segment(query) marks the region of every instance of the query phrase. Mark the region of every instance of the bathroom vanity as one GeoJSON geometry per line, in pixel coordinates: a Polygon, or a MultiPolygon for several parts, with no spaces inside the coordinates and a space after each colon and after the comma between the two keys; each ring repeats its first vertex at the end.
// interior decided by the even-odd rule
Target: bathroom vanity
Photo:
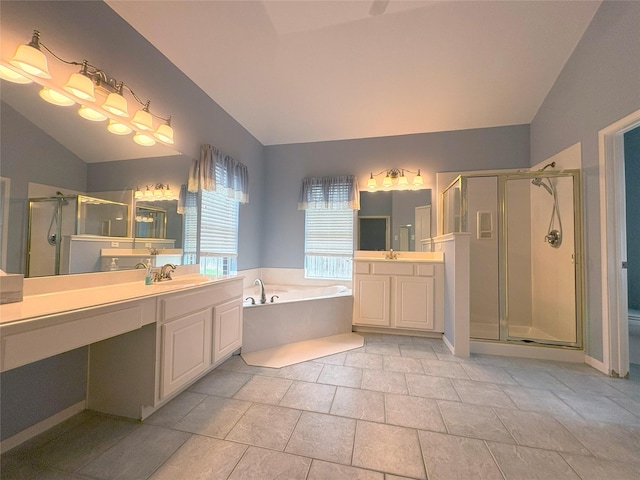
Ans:
{"type": "Polygon", "coordinates": [[[354,259],[354,313],[353,320],[354,330],[387,331],[399,333],[424,332],[442,333],[444,329],[444,261],[443,254],[439,252],[356,252],[354,259]]]}
{"type": "Polygon", "coordinates": [[[0,306],[0,340],[2,349],[0,368],[2,372],[87,345],[89,350],[86,408],[106,413],[142,420],[240,348],[242,340],[242,277],[217,278],[199,275],[190,266],[177,269],[189,274],[177,275],[171,280],[144,286],[144,271],[114,272],[59,277],[57,291],[47,291],[44,279],[34,279],[32,291],[26,291],[22,302],[0,306]]]}

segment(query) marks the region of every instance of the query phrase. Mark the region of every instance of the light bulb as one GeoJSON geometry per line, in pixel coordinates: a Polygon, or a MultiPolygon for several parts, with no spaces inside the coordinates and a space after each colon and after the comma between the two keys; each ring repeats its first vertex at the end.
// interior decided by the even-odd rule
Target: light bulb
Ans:
{"type": "Polygon", "coordinates": [[[109,132],[118,135],[126,135],[131,133],[132,129],[126,125],[122,124],[115,120],[111,119],[110,120],[107,128],[109,132]]]}
{"type": "Polygon", "coordinates": [[[102,105],[102,108],[118,116],[124,117],[128,117],[128,113],[127,102],[125,98],[121,95],[117,93],[110,93],[105,101],[102,105]]]}
{"type": "Polygon", "coordinates": [[[370,178],[367,183],[368,188],[370,189],[374,189],[377,187],[377,183],[374,177],[373,176],[372,171],[371,174],[370,178]]]}
{"type": "Polygon", "coordinates": [[[44,100],[54,105],[61,106],[70,106],[76,103],[73,100],[67,96],[48,87],[43,87],[39,92],[39,96],[44,100]]]}
{"type": "Polygon", "coordinates": [[[420,169],[418,169],[418,173],[417,174],[415,178],[414,176],[413,185],[415,186],[419,186],[423,185],[423,179],[420,173],[420,169]]]}
{"type": "Polygon", "coordinates": [[[96,110],[85,105],[81,105],[78,111],[79,115],[87,120],[92,121],[103,121],[107,119],[107,116],[96,110]]]}
{"type": "Polygon", "coordinates": [[[154,197],[158,198],[162,198],[163,196],[163,192],[159,184],[154,191],[154,197]]]}
{"type": "Polygon", "coordinates": [[[156,142],[151,136],[138,132],[136,132],[133,138],[134,142],[142,146],[153,146],[156,142]]]}
{"type": "Polygon", "coordinates": [[[144,193],[145,198],[152,198],[153,196],[153,192],[147,187],[146,191],[144,193]]]}
{"type": "Polygon", "coordinates": [[[153,124],[152,117],[150,113],[144,109],[140,109],[142,110],[137,111],[131,121],[132,124],[141,130],[146,131],[153,130],[153,124]]]}
{"type": "Polygon", "coordinates": [[[137,188],[136,189],[134,194],[134,198],[139,199],[144,197],[144,195],[142,191],[137,188]]]}
{"type": "Polygon", "coordinates": [[[154,136],[160,140],[165,143],[172,144],[174,143],[173,134],[173,128],[167,123],[159,126],[155,133],[154,131],[154,136]]]}
{"type": "Polygon", "coordinates": [[[43,52],[39,48],[38,39],[39,33],[35,32],[31,43],[27,45],[19,45],[16,52],[10,62],[14,66],[29,74],[42,78],[52,78],[48,70],[47,59],[43,52]]]}
{"type": "Polygon", "coordinates": [[[93,82],[90,78],[80,73],[73,73],[65,85],[64,90],[83,100],[96,101],[93,82]]]}
{"type": "Polygon", "coordinates": [[[408,185],[408,180],[406,176],[404,175],[404,171],[403,169],[401,175],[398,179],[398,186],[404,186],[408,185]]]}
{"type": "Polygon", "coordinates": [[[387,176],[384,179],[382,183],[383,187],[388,188],[392,186],[392,180],[389,174],[387,172],[387,176]]]}

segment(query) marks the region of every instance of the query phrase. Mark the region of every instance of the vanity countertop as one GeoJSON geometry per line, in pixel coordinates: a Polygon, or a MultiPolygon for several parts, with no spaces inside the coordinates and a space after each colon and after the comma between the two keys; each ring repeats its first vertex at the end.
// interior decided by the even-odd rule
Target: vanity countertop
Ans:
{"type": "Polygon", "coordinates": [[[208,276],[197,274],[175,276],[173,280],[167,280],[149,285],[145,285],[143,280],[136,280],[135,282],[119,283],[70,289],[24,296],[22,302],[11,303],[0,305],[0,326],[37,319],[48,316],[62,314],[84,309],[93,308],[139,299],[151,297],[198,287],[210,284],[227,282],[242,278],[237,276],[208,276]]]}
{"type": "Polygon", "coordinates": [[[354,261],[366,261],[387,262],[391,263],[395,262],[404,263],[444,263],[444,254],[441,252],[406,252],[402,251],[398,252],[392,252],[398,257],[393,259],[385,258],[389,252],[377,251],[378,252],[368,251],[357,251],[354,257],[354,261]]]}

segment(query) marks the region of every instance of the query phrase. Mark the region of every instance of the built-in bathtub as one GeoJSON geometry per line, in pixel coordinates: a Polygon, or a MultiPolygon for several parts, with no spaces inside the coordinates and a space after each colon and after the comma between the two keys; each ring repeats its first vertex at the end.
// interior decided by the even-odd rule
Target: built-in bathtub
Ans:
{"type": "Polygon", "coordinates": [[[258,286],[245,289],[244,298],[253,297],[257,303],[253,306],[250,300],[245,300],[243,315],[243,341],[242,352],[246,353],[296,342],[351,332],[353,300],[351,289],[342,285],[318,287],[283,285],[266,285],[265,290],[267,303],[260,304],[260,292],[258,286]],[[273,303],[270,301],[274,295],[279,298],[273,298],[273,303]]]}

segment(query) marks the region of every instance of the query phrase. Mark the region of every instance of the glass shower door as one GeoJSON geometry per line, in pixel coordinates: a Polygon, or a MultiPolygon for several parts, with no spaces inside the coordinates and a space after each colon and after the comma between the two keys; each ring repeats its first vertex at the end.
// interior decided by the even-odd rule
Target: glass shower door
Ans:
{"type": "Polygon", "coordinates": [[[580,241],[575,232],[579,232],[579,189],[577,172],[533,172],[501,178],[504,226],[502,234],[501,279],[502,312],[501,317],[501,336],[508,340],[555,345],[581,346],[581,299],[580,266],[577,259],[581,258],[580,241]]]}

